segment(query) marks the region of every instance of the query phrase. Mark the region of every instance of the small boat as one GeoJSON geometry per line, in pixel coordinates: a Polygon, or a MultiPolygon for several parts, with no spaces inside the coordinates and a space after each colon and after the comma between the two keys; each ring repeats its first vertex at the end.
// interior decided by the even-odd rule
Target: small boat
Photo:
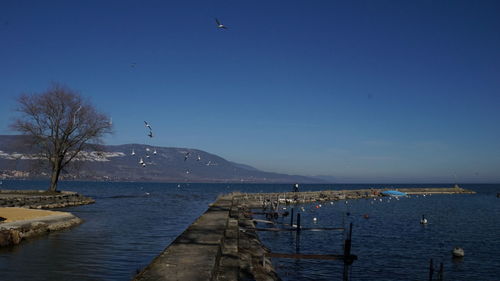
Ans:
{"type": "Polygon", "coordinates": [[[379,193],[383,196],[396,197],[407,196],[407,194],[406,193],[395,190],[386,190],[388,191],[383,191],[379,193]]]}

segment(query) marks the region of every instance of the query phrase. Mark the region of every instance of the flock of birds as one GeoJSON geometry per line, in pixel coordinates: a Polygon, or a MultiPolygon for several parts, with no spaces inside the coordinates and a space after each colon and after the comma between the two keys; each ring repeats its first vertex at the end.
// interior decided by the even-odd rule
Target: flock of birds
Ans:
{"type": "MultiPolygon", "coordinates": [[[[147,135],[150,139],[154,137],[152,128],[150,124],[146,121],[144,121],[145,127],[149,129],[147,135]]],[[[227,30],[228,28],[227,26],[222,23],[219,19],[215,18],[216,27],[219,29],[227,30]]],[[[148,163],[142,157],[139,158],[139,163],[142,167],[146,167],[146,163],[148,163]]],[[[146,160],[150,158],[150,149],[146,147],[146,154],[145,156],[146,160]]],[[[185,152],[184,159],[186,162],[189,158],[191,153],[188,151],[189,152],[185,152]]],[[[204,165],[209,166],[213,166],[217,165],[217,164],[211,161],[209,161],[204,165]]],[[[137,67],[137,63],[134,62],[129,65],[133,68],[137,67]]],[[[196,159],[197,161],[201,161],[201,156],[197,155],[196,159]]],[[[136,155],[136,151],[132,150],[131,155],[134,156],[136,155]]],[[[156,148],[151,154],[156,155],[157,153],[156,148]]],[[[187,169],[184,173],[188,174],[191,172],[187,169]]]]}
{"type": "MultiPolygon", "coordinates": [[[[144,121],[145,125],[145,127],[149,129],[147,136],[150,138],[153,138],[153,131],[151,126],[148,122],[144,121]]],[[[151,154],[151,149],[148,147],[146,147],[146,154],[145,156],[146,160],[150,158],[151,157],[150,152],[151,154]]],[[[140,157],[139,162],[139,163],[142,167],[146,167],[146,161],[144,161],[143,157],[140,157]]],[[[135,157],[136,153],[134,149],[132,149],[131,155],[135,157]]],[[[155,155],[157,154],[156,148],[155,150],[154,148],[152,154],[155,155]]]]}
{"type": "MultiPolygon", "coordinates": [[[[148,161],[151,157],[158,154],[156,148],[152,148],[146,147],[145,150],[145,158],[141,157],[139,157],[138,164],[143,167],[145,168],[148,164],[152,164],[153,162],[148,161]]],[[[144,124],[147,129],[147,135],[151,140],[154,136],[152,126],[146,121],[144,121],[144,124]]],[[[191,154],[192,155],[190,151],[186,151],[185,153],[184,151],[184,162],[189,161],[187,160],[191,158],[191,154]]],[[[204,165],[209,166],[215,166],[218,164],[210,160],[209,161],[204,164],[204,165]]],[[[198,153],[195,158],[197,162],[201,162],[202,158],[198,153]]],[[[137,154],[135,150],[133,149],[132,148],[131,156],[135,156],[137,154]]],[[[188,169],[186,169],[184,173],[189,174],[192,172],[188,169]]]]}

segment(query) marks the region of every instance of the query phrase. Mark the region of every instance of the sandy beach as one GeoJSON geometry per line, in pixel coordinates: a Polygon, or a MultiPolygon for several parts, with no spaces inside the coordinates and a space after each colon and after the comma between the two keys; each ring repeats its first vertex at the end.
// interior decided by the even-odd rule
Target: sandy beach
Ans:
{"type": "Polygon", "coordinates": [[[0,207],[0,217],[5,218],[3,222],[7,223],[8,222],[12,222],[26,220],[36,219],[52,215],[64,214],[64,212],[41,210],[23,208],[15,207],[0,207]]]}

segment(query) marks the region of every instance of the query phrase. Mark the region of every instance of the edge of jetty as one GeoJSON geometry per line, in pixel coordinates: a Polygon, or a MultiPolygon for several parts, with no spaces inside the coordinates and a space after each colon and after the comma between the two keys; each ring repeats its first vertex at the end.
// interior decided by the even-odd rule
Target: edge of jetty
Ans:
{"type": "Polygon", "coordinates": [[[61,212],[40,210],[12,207],[0,208],[0,216],[7,221],[0,223],[0,247],[15,245],[19,244],[23,240],[43,235],[55,231],[70,228],[83,222],[81,219],[68,212],[61,212]],[[20,221],[15,217],[21,217],[20,221]],[[30,219],[21,219],[24,217],[30,219]]]}
{"type": "MultiPolygon", "coordinates": [[[[209,206],[208,210],[203,214],[179,236],[159,255],[145,268],[135,276],[134,281],[163,281],[178,280],[191,281],[200,280],[223,281],[250,280],[281,280],[275,271],[269,258],[265,255],[270,252],[259,240],[250,210],[254,208],[260,208],[269,203],[302,204],[311,202],[369,198],[382,196],[381,192],[389,189],[363,189],[359,190],[334,190],[299,192],[263,193],[234,193],[221,196],[209,206]]],[[[408,188],[396,189],[409,194],[471,194],[476,192],[455,186],[451,188],[408,188]]]]}

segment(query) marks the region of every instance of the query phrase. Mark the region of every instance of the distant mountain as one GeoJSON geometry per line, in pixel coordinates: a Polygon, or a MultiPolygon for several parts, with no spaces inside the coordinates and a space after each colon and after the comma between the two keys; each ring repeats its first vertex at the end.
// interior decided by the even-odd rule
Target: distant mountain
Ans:
{"type": "MultiPolygon", "coordinates": [[[[248,165],[231,162],[219,156],[197,149],[183,148],[161,147],[139,144],[126,144],[122,145],[103,145],[103,152],[89,151],[83,151],[84,161],[75,161],[75,165],[62,175],[63,179],[82,180],[138,181],[179,182],[233,182],[256,183],[318,183],[323,182],[321,179],[303,176],[274,173],[262,171],[248,165]],[[140,164],[141,158],[146,167],[140,164]]],[[[25,178],[29,179],[47,177],[49,171],[45,168],[37,168],[36,163],[41,161],[25,143],[26,137],[15,135],[0,135],[0,178],[25,178]]]]}
{"type": "Polygon", "coordinates": [[[317,176],[313,176],[313,178],[323,181],[327,183],[337,183],[339,181],[337,177],[325,175],[315,175],[317,176]]]}

